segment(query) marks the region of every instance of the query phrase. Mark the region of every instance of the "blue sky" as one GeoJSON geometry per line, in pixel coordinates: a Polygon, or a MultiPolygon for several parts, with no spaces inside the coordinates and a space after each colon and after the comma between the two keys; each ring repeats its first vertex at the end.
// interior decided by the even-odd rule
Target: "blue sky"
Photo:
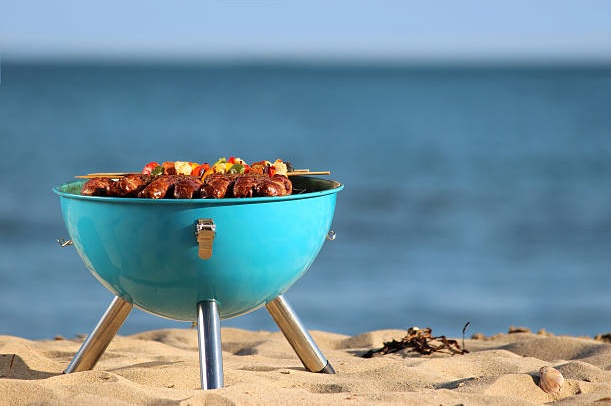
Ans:
{"type": "Polygon", "coordinates": [[[95,57],[174,59],[209,58],[250,59],[254,58],[321,59],[468,59],[611,60],[611,0],[566,1],[562,0],[462,1],[392,1],[326,0],[291,1],[269,0],[156,2],[140,0],[125,1],[109,0],[94,3],[74,0],[42,1],[20,0],[16,1],[0,0],[0,56],[7,59],[22,57],[62,58],[95,57]]]}

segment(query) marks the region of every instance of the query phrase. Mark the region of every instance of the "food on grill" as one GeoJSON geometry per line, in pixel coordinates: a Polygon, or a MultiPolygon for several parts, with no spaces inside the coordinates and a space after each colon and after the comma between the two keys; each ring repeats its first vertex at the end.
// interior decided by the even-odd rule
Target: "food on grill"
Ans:
{"type": "Polygon", "coordinates": [[[257,190],[257,186],[261,183],[260,175],[252,174],[248,176],[240,176],[236,178],[233,184],[233,188],[232,193],[234,197],[243,198],[252,197],[258,194],[257,190]]]}
{"type": "Polygon", "coordinates": [[[260,161],[250,165],[240,158],[232,157],[228,159],[222,157],[212,165],[183,161],[167,161],[160,164],[154,161],[146,164],[140,174],[128,174],[115,180],[111,176],[90,178],[82,187],[81,194],[88,196],[133,197],[153,199],[173,198],[178,199],[209,198],[219,199],[226,197],[247,198],[252,197],[283,196],[292,194],[292,183],[287,176],[288,172],[293,170],[291,164],[278,159],[274,162],[260,161]]]}
{"type": "Polygon", "coordinates": [[[174,198],[179,199],[188,199],[200,197],[200,190],[203,184],[201,180],[197,178],[188,177],[188,178],[180,180],[174,184],[174,198]]]}
{"type": "Polygon", "coordinates": [[[182,175],[145,175],[131,174],[116,180],[109,178],[93,178],[84,183],[80,194],[88,196],[135,197],[153,199],[173,198],[178,199],[209,198],[219,199],[227,197],[245,198],[255,197],[283,196],[292,194],[292,183],[289,178],[283,175],[237,174],[210,174],[202,181],[197,177],[182,175]]]}
{"type": "MultiPolygon", "coordinates": [[[[139,174],[156,176],[163,175],[180,175],[198,178],[203,182],[208,176],[216,174],[227,174],[231,175],[246,174],[253,174],[266,175],[271,177],[275,175],[283,175],[287,177],[298,175],[330,175],[330,171],[311,171],[308,169],[294,169],[291,163],[283,161],[279,159],[273,162],[267,161],[260,161],[249,165],[244,161],[238,158],[230,157],[228,161],[223,157],[211,166],[207,163],[200,164],[192,162],[182,161],[167,161],[160,164],[153,161],[145,165],[139,174]]],[[[136,174],[127,172],[100,172],[83,175],[77,175],[76,178],[83,178],[87,179],[102,178],[115,179],[136,174]]],[[[97,188],[96,190],[90,189],[86,191],[86,194],[94,195],[96,194],[107,194],[106,187],[109,186],[102,183],[87,185],[91,188],[97,188]]]]}
{"type": "Polygon", "coordinates": [[[123,197],[135,197],[152,181],[151,175],[147,175],[129,174],[112,183],[108,190],[108,195],[123,197]]]}
{"type": "Polygon", "coordinates": [[[156,199],[161,199],[167,197],[173,196],[174,186],[179,180],[179,177],[176,175],[158,175],[160,176],[155,176],[153,180],[143,189],[139,195],[139,197],[145,198],[156,199]]]}
{"type": "MultiPolygon", "coordinates": [[[[160,166],[158,163],[153,161],[146,164],[142,171],[142,174],[154,174],[152,173],[154,169],[160,166]]],[[[159,173],[155,173],[155,175],[161,174],[159,173]]]]}
{"type": "Polygon", "coordinates": [[[205,178],[203,186],[201,190],[201,197],[205,198],[209,197],[216,198],[230,197],[241,198],[272,196],[283,196],[292,194],[292,183],[286,176],[278,175],[269,176],[249,173],[240,175],[230,174],[214,174],[205,178]]]}
{"type": "Polygon", "coordinates": [[[286,175],[292,168],[291,163],[286,163],[278,159],[272,163],[269,161],[260,161],[252,164],[250,170],[250,171],[254,173],[265,174],[269,174],[271,177],[275,174],[286,175]]]}
{"type": "Polygon", "coordinates": [[[181,175],[191,175],[192,170],[198,165],[196,164],[184,161],[177,161],[175,162],[174,163],[174,168],[176,172],[176,174],[181,175]]]}
{"type": "Polygon", "coordinates": [[[167,161],[160,164],[154,161],[149,163],[144,166],[141,173],[146,174],[158,175],[162,174],[171,175],[187,175],[199,177],[203,180],[210,175],[217,174],[241,174],[248,173],[263,174],[271,176],[275,174],[286,175],[294,169],[290,162],[285,162],[280,159],[272,162],[266,160],[257,162],[250,165],[240,158],[231,156],[228,160],[224,157],[218,159],[215,163],[211,165],[207,163],[200,164],[192,162],[182,161],[167,161]]]}
{"type": "Polygon", "coordinates": [[[276,174],[268,178],[266,176],[262,176],[262,180],[256,187],[256,191],[258,195],[269,196],[279,196],[288,195],[292,193],[292,183],[287,177],[283,175],[276,174]]]}
{"type": "Polygon", "coordinates": [[[292,192],[292,183],[286,176],[280,175],[271,176],[254,174],[214,174],[205,178],[201,193],[201,198],[216,198],[231,197],[240,198],[290,195],[292,192]]]}
{"type": "Polygon", "coordinates": [[[108,196],[108,192],[114,181],[109,178],[93,178],[86,182],[83,186],[81,192],[82,195],[91,196],[108,196]]]}
{"type": "Polygon", "coordinates": [[[230,175],[218,174],[213,174],[208,176],[204,179],[204,183],[200,194],[202,198],[221,198],[225,197],[230,186],[234,180],[234,177],[230,175]]]}
{"type": "Polygon", "coordinates": [[[202,176],[204,178],[210,175],[215,174],[237,174],[248,173],[250,170],[250,166],[243,160],[239,158],[233,157],[228,158],[223,157],[218,160],[210,167],[206,170],[202,176]]]}

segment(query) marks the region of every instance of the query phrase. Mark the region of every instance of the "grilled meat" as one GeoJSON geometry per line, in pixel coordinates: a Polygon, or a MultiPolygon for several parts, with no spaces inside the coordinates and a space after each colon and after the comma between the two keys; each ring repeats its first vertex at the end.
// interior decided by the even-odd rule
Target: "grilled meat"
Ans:
{"type": "Polygon", "coordinates": [[[220,199],[226,197],[246,198],[251,197],[278,196],[290,195],[292,191],[292,183],[288,177],[278,174],[271,176],[260,174],[214,174],[207,176],[203,182],[199,178],[182,175],[151,175],[129,174],[116,181],[109,178],[96,178],[88,180],[82,187],[81,194],[88,196],[134,197],[154,199],[173,198],[179,199],[208,198],[220,199]]]}
{"type": "Polygon", "coordinates": [[[232,195],[237,198],[245,198],[252,197],[257,195],[256,188],[260,181],[263,175],[250,174],[248,175],[238,176],[235,180],[232,190],[232,195]]]}
{"type": "Polygon", "coordinates": [[[174,188],[175,184],[180,180],[180,177],[173,175],[164,175],[160,176],[156,176],[152,182],[151,182],[140,192],[139,197],[145,198],[156,199],[162,199],[168,197],[173,196],[174,188]]]}
{"type": "Polygon", "coordinates": [[[217,174],[213,174],[206,177],[200,193],[200,197],[205,198],[222,198],[226,196],[227,192],[235,179],[236,175],[217,174]]]}
{"type": "Polygon", "coordinates": [[[93,178],[84,183],[82,187],[81,194],[87,196],[109,196],[109,190],[115,181],[109,178],[93,178]]]}
{"type": "Polygon", "coordinates": [[[129,174],[112,183],[108,193],[110,196],[123,197],[137,197],[138,195],[151,181],[153,179],[151,175],[129,174]]]}
{"type": "Polygon", "coordinates": [[[274,174],[270,179],[274,182],[280,185],[281,183],[281,190],[283,186],[283,193],[280,195],[291,195],[292,193],[292,183],[288,177],[283,175],[278,174],[274,174]]]}
{"type": "Polygon", "coordinates": [[[272,181],[269,177],[268,179],[264,179],[256,185],[256,192],[257,196],[281,196],[286,193],[284,186],[282,183],[272,181]]]}
{"type": "Polygon", "coordinates": [[[195,197],[199,197],[201,188],[203,184],[202,181],[197,178],[186,177],[185,179],[180,180],[174,184],[174,198],[179,199],[191,199],[195,197]]]}
{"type": "Polygon", "coordinates": [[[226,175],[216,174],[206,178],[202,191],[202,197],[210,197],[214,198],[231,197],[241,198],[273,196],[282,196],[290,194],[292,190],[292,183],[288,178],[282,175],[275,175],[271,177],[266,175],[258,174],[226,175]]]}

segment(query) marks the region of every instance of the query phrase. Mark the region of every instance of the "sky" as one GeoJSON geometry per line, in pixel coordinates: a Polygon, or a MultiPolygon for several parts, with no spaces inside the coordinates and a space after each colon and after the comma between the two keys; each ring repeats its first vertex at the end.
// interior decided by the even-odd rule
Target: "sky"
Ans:
{"type": "Polygon", "coordinates": [[[481,59],[580,60],[611,61],[611,0],[513,0],[509,1],[437,0],[408,1],[314,0],[295,1],[283,0],[198,1],[194,0],[155,2],[142,0],[90,2],[75,0],[37,1],[28,0],[0,0],[0,57],[5,59],[30,58],[205,59],[255,59],[259,58],[304,59],[426,60],[437,59],[481,59]]]}

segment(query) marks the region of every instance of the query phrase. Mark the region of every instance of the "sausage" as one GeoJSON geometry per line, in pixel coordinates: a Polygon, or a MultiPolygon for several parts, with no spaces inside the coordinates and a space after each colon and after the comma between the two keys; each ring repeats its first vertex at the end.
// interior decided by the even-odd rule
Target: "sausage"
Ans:
{"type": "Polygon", "coordinates": [[[181,179],[174,175],[161,175],[154,178],[156,179],[151,182],[140,192],[139,197],[145,198],[156,199],[162,199],[168,197],[173,197],[174,185],[181,179]]]}
{"type": "Polygon", "coordinates": [[[274,174],[270,179],[279,185],[282,185],[283,190],[283,194],[281,195],[288,195],[292,194],[292,183],[288,177],[283,175],[278,174],[274,174]]]}
{"type": "Polygon", "coordinates": [[[112,184],[109,190],[109,196],[124,197],[137,197],[140,192],[154,179],[149,175],[133,174],[128,174],[112,184]]]}
{"type": "Polygon", "coordinates": [[[110,188],[114,182],[111,178],[94,178],[90,179],[84,183],[81,190],[81,194],[85,196],[108,196],[110,188]]]}
{"type": "Polygon", "coordinates": [[[235,175],[217,174],[213,174],[206,177],[203,185],[200,191],[200,197],[205,198],[215,198],[217,199],[225,197],[236,177],[235,175]]]}
{"type": "Polygon", "coordinates": [[[245,198],[252,197],[257,195],[256,189],[261,179],[265,176],[253,174],[248,175],[242,175],[238,177],[235,181],[233,185],[232,195],[237,198],[245,198]]]}
{"type": "Polygon", "coordinates": [[[84,183],[81,191],[81,195],[90,196],[135,197],[155,199],[170,198],[182,199],[203,198],[213,198],[218,199],[228,197],[244,198],[255,197],[284,196],[292,194],[292,183],[289,178],[283,175],[276,174],[270,177],[264,174],[248,173],[239,175],[235,174],[213,174],[206,177],[203,182],[199,178],[182,175],[157,175],[129,174],[116,181],[110,178],[97,178],[91,179],[84,183]]]}
{"type": "Polygon", "coordinates": [[[174,198],[179,199],[191,199],[195,197],[199,197],[200,189],[203,185],[202,181],[197,178],[187,178],[180,180],[174,184],[174,198]]]}

